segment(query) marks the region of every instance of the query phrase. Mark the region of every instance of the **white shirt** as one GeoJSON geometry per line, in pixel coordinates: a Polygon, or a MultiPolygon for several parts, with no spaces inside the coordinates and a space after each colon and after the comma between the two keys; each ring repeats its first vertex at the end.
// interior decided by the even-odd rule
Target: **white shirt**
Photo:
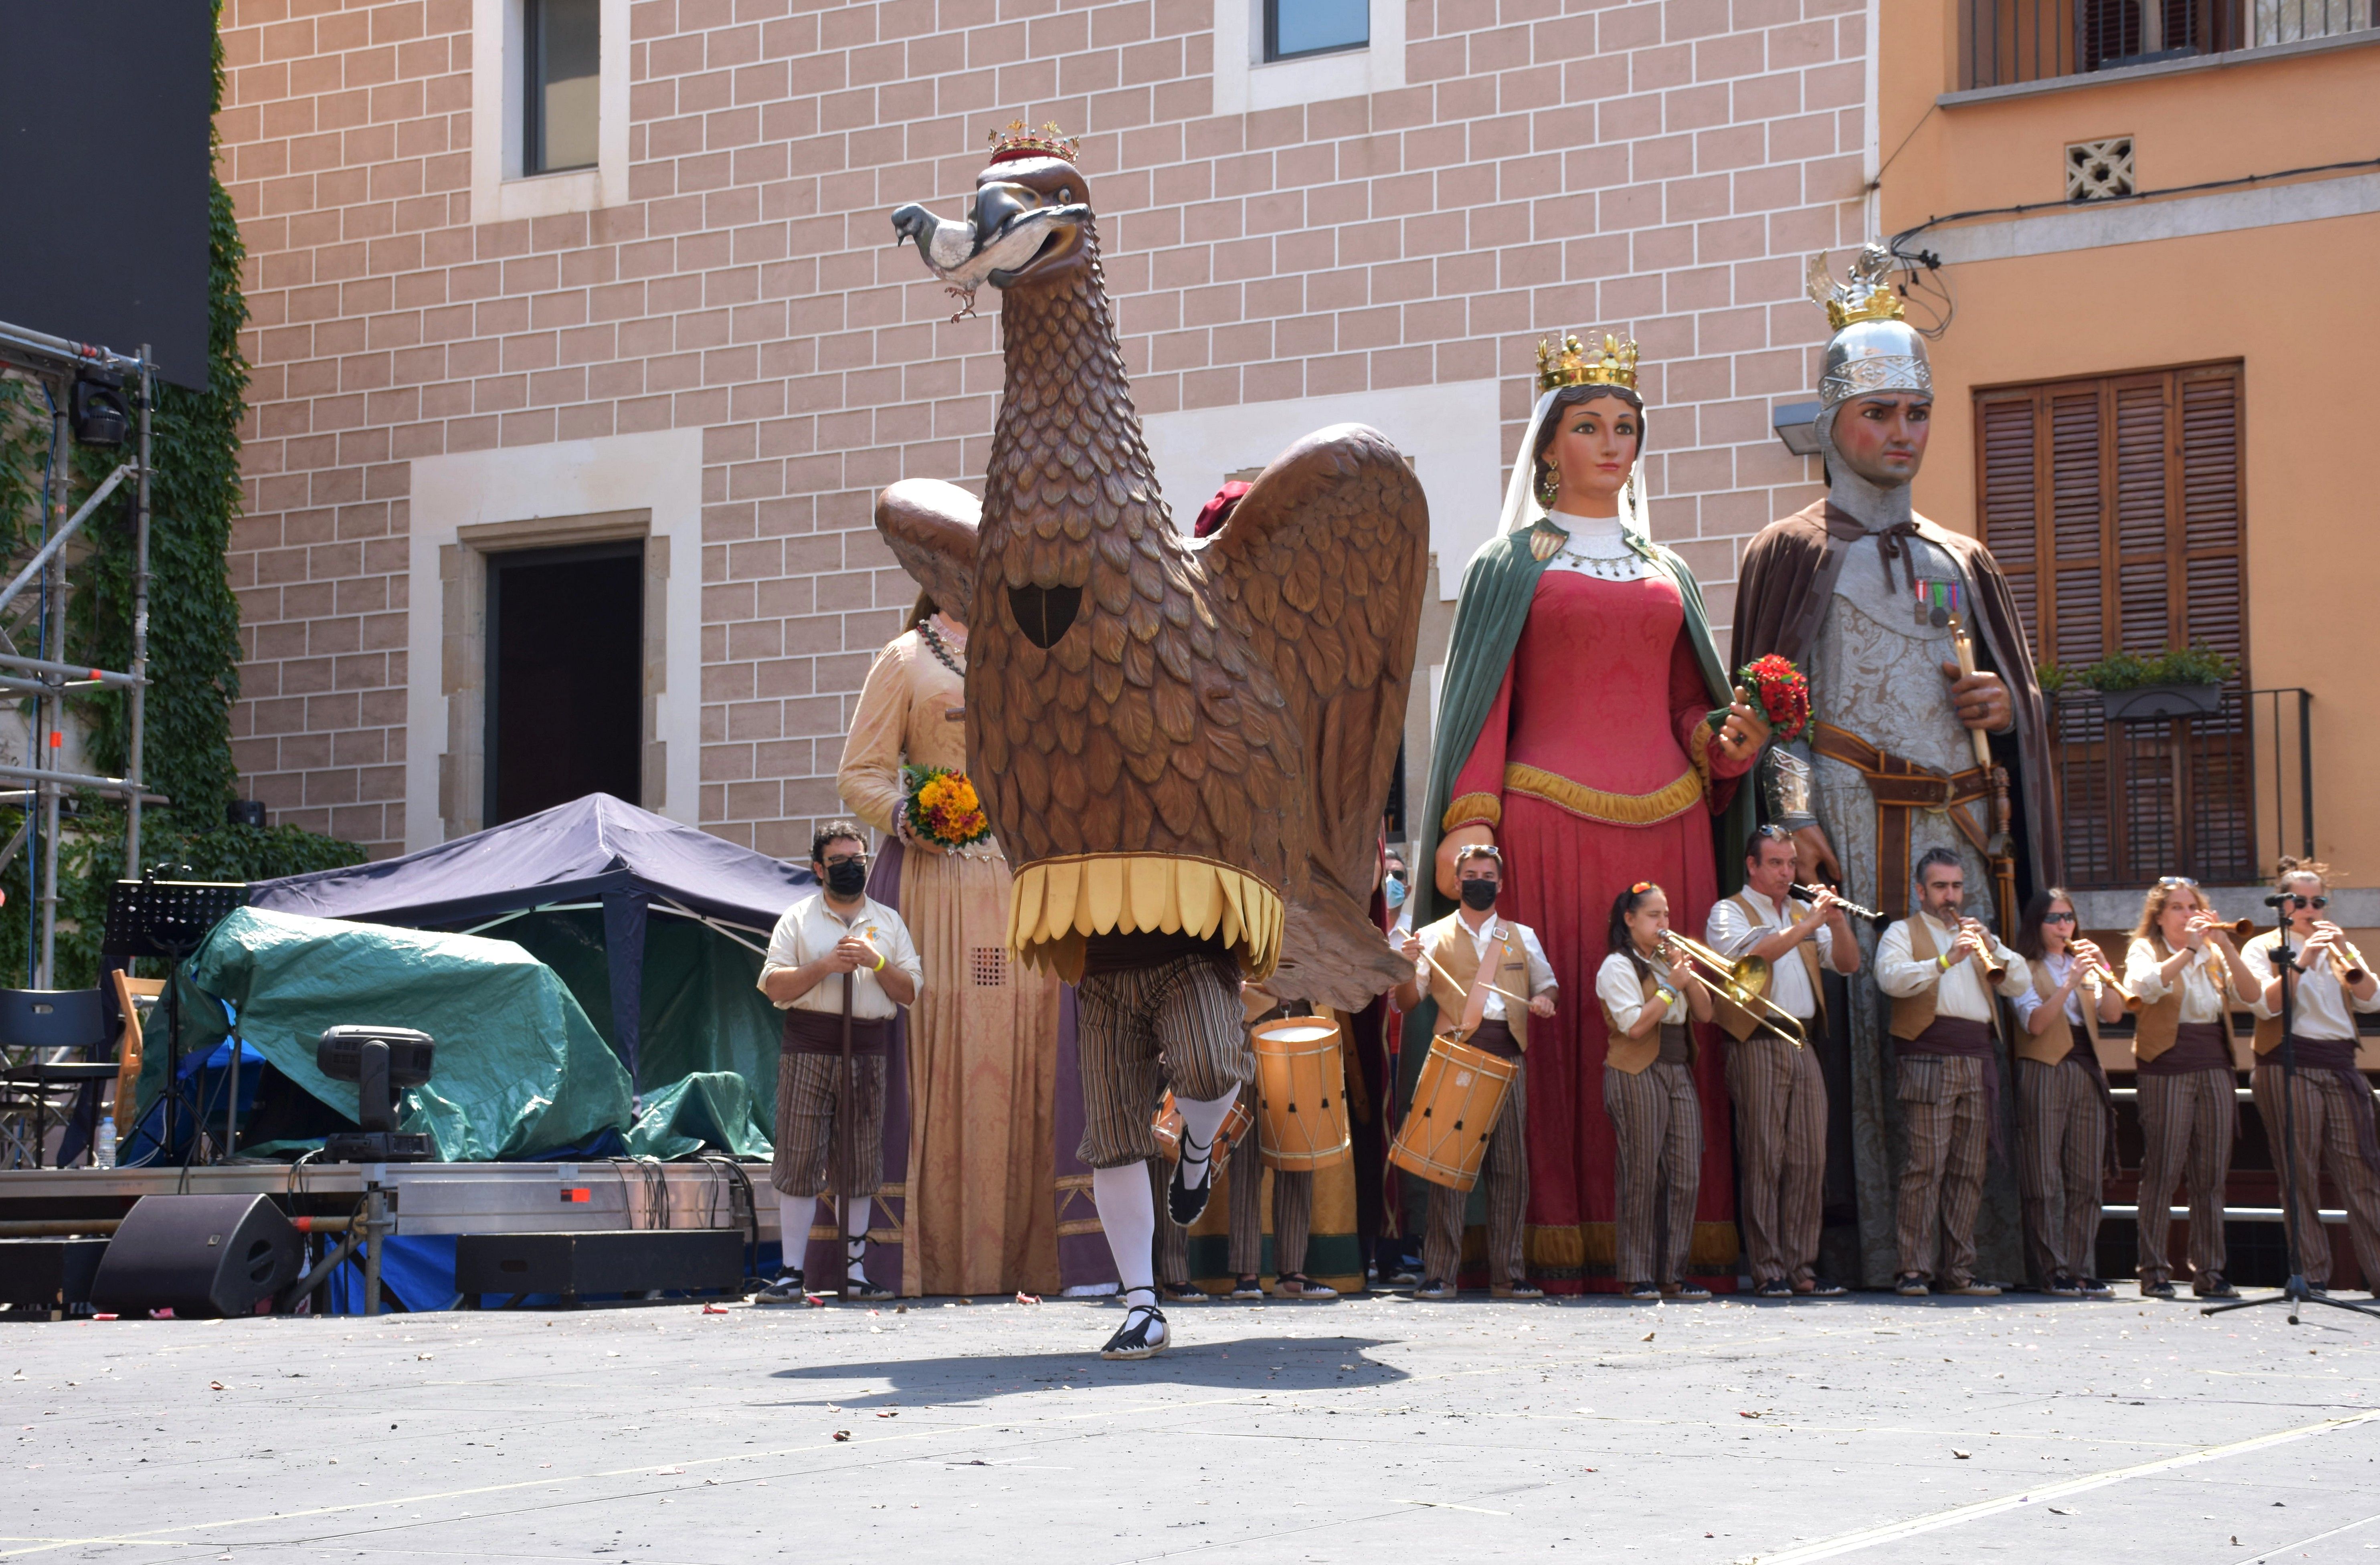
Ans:
{"type": "MultiPolygon", "coordinates": [[[[922,966],[906,927],[895,911],[868,898],[847,924],[828,907],[823,891],[795,904],[779,918],[769,942],[759,986],[764,990],[771,974],[798,967],[829,953],[845,934],[859,933],[886,961],[887,967],[897,967],[916,984],[922,984],[922,966]]],[[[877,973],[865,965],[847,976],[854,982],[852,1013],[856,1020],[882,1020],[895,1016],[898,1008],[883,989],[877,973]]],[[[842,1009],[842,976],[829,975],[791,1002],[771,1001],[781,1010],[795,1008],[838,1015],[842,1009]]]]}
{"type": "MultiPolygon", "coordinates": [[[[1747,885],[1741,894],[1758,912],[1758,921],[1747,916],[1734,896],[1722,898],[1713,905],[1706,923],[1706,943],[1728,958],[1740,958],[1772,932],[1788,929],[1809,911],[1810,904],[1789,897],[1781,907],[1747,885]]],[[[1794,1017],[1806,1020],[1815,1017],[1817,1007],[1803,960],[1796,948],[1772,961],[1767,999],[1794,1017]]],[[[1832,967],[1832,932],[1829,924],[1822,922],[1812,936],[1822,962],[1832,967]]]]}
{"type": "MultiPolygon", "coordinates": [[[[1640,1018],[1646,1003],[1642,989],[1642,977],[1626,953],[1615,952],[1608,955],[1597,973],[1597,992],[1620,1033],[1631,1033],[1640,1018]]],[[[1663,1016],[1664,1025],[1683,1025],[1689,1018],[1689,1006],[1682,993],[1674,991],[1663,1016]]],[[[1653,976],[1664,988],[1670,987],[1666,977],[1657,970],[1653,976]]]]}
{"type": "MultiPolygon", "coordinates": [[[[2369,1001],[2355,998],[2339,981],[2336,971],[2326,956],[2304,964],[2292,997],[2291,1030],[2299,1038],[2347,1040],[2357,1037],[2352,1013],[2380,1013],[2380,991],[2369,1001]]],[[[2251,944],[2240,954],[2255,988],[2260,990],[2275,976],[2269,941],[2251,944]]],[[[2281,1014],[2278,1004],[2267,1008],[2260,1000],[2252,1008],[2259,1017],[2274,1018],[2281,1014]]],[[[2301,951],[2303,941],[2292,935],[2291,948],[2301,951]]]]}
{"type": "MultiPolygon", "coordinates": [[[[1508,928],[1519,938],[1529,974],[1529,992],[1532,998],[1556,987],[1556,980],[1537,936],[1531,928],[1490,916],[1474,929],[1460,912],[1451,916],[1452,922],[1470,934],[1478,961],[1485,965],[1489,946],[1500,940],[1502,930],[1508,928]]],[[[1508,1020],[1506,1000],[1493,988],[1486,992],[1482,1020],[1508,1020]]],[[[1422,955],[1415,962],[1416,985],[1427,993],[1432,977],[1427,942],[1422,955]]]]}
{"type": "MultiPolygon", "coordinates": [[[[2039,959],[2054,988],[2064,984],[2075,960],[2070,953],[2061,952],[2039,959]]],[[[2030,983],[2024,993],[2013,998],[2012,1003],[2020,1020],[2028,1026],[2045,1000],[2030,983]]],[[[2082,996],[2090,990],[2090,982],[2087,978],[2069,993],[2065,1004],[2065,1018],[2071,1026],[2081,1028],[2086,1023],[2082,1006],[2082,996]]]]}
{"type": "MultiPolygon", "coordinates": [[[[2185,1025],[2224,1022],[2228,1016],[2214,964],[2219,953],[2210,940],[2190,958],[2178,974],[2181,998],[2180,1019],[2185,1025]]],[[[2137,937],[2129,947],[2126,964],[2126,984],[2146,1006],[2165,1000],[2176,986],[2167,984],[2160,972],[2161,964],[2151,940],[2137,937]]]]}
{"type": "MultiPolygon", "coordinates": [[[[1879,941],[1876,967],[1877,987],[1889,998],[1910,998],[1936,986],[1936,1015],[1987,1023],[1993,1018],[1981,964],[1972,956],[1943,971],[1937,959],[1919,960],[1912,958],[1911,919],[1892,923],[1879,941]]],[[[1996,938],[1992,937],[1994,958],[2008,969],[1998,992],[2014,1001],[2032,988],[2027,961],[1996,938]]],[[[1920,912],[1937,953],[1949,953],[1958,936],[1958,931],[1920,912]]]]}

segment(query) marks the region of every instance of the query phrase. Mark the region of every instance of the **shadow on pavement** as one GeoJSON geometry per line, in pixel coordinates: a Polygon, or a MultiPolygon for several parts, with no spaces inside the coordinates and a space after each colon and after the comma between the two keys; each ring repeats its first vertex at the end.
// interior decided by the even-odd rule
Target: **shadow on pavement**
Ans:
{"type": "Polygon", "coordinates": [[[850,1408],[965,1403],[991,1397],[1063,1389],[1171,1385],[1259,1391],[1378,1387],[1404,1381],[1407,1373],[1365,1356],[1383,1340],[1362,1338],[1246,1338],[1227,1341],[1190,1341],[1150,1361],[1114,1363],[1097,1357],[1099,1338],[1087,1333],[1079,1349],[1002,1357],[974,1356],[804,1365],[773,1371],[773,1378],[819,1386],[889,1383],[889,1389],[827,1395],[778,1405],[834,1405],[850,1408]]]}

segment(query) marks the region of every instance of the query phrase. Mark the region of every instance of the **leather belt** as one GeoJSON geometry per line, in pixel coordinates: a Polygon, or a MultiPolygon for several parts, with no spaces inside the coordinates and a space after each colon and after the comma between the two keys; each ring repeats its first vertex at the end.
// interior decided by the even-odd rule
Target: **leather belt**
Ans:
{"type": "Polygon", "coordinates": [[[1993,799],[1997,782],[1994,771],[1978,767],[1950,774],[1888,753],[1847,730],[1821,722],[1813,722],[1812,751],[1853,768],[1864,776],[1877,809],[1877,907],[1893,917],[1906,916],[1911,887],[1911,811],[1926,810],[1943,813],[1983,858],[1994,860],[1984,825],[1972,811],[1958,807],[1993,799]]]}

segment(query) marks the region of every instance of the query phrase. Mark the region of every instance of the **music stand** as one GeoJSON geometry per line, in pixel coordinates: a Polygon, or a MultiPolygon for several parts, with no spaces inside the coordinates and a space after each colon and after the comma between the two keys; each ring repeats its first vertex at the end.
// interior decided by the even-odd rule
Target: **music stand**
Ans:
{"type": "MultiPolygon", "coordinates": [[[[168,1056],[162,1147],[169,1149],[175,1134],[175,1106],[179,1095],[179,1024],[176,978],[181,963],[230,911],[247,903],[247,884],[159,880],[153,868],[138,880],[117,880],[112,888],[104,919],[102,952],[108,956],[157,958],[169,964],[164,1001],[167,1009],[168,1056]]],[[[235,1038],[232,1050],[229,1117],[237,1114],[238,1048],[235,1038]]],[[[193,1125],[192,1153],[200,1128],[193,1125]]]]}

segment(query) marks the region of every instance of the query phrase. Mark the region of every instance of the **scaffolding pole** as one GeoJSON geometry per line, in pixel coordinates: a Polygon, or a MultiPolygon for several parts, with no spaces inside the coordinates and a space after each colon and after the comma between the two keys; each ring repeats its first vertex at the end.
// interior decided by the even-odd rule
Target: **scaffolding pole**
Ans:
{"type": "Polygon", "coordinates": [[[127,801],[125,878],[138,880],[140,875],[145,689],[146,685],[150,538],[152,516],[151,419],[155,388],[149,344],[142,344],[139,374],[140,415],[133,578],[132,633],[126,764],[127,801]]]}

